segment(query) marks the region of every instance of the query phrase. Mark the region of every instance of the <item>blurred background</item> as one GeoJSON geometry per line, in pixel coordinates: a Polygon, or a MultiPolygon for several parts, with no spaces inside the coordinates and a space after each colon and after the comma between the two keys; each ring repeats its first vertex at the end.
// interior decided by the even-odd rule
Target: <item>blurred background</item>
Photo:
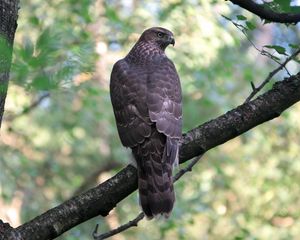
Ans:
{"type": "MultiPolygon", "coordinates": [[[[111,177],[130,162],[131,152],[122,147],[117,134],[109,94],[109,79],[113,63],[125,56],[144,29],[154,26],[161,26],[172,30],[176,39],[176,46],[167,48],[167,55],[174,61],[180,76],[183,90],[184,132],[218,116],[243,103],[251,91],[251,82],[258,86],[278,64],[255,49],[253,43],[259,50],[265,45],[272,45],[267,49],[275,60],[283,61],[299,42],[299,27],[276,24],[263,24],[259,18],[226,1],[220,0],[164,0],[158,1],[138,0],[54,0],[50,1],[36,0],[22,0],[14,47],[14,54],[4,119],[1,132],[0,157],[0,219],[7,221],[16,227],[77,194],[111,177]]],[[[208,152],[194,170],[176,183],[177,203],[169,221],[142,221],[137,227],[113,237],[114,240],[137,239],[300,239],[300,138],[300,105],[296,104],[280,117],[262,125],[208,152]]],[[[136,192],[120,203],[107,218],[97,217],[74,228],[58,238],[62,240],[90,239],[96,223],[100,223],[100,231],[105,232],[134,218],[140,211],[136,192]]],[[[299,71],[299,65],[290,62],[288,69],[292,75],[299,71]]],[[[287,74],[283,71],[273,81],[283,79],[287,74]]]]}

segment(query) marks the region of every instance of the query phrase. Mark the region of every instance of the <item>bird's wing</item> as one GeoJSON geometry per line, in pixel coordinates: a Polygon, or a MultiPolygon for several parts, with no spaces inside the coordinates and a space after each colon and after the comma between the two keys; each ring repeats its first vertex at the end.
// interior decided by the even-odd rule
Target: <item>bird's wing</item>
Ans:
{"type": "Polygon", "coordinates": [[[172,169],[174,164],[178,159],[178,141],[181,136],[182,115],[181,106],[181,91],[179,79],[175,68],[172,62],[167,59],[163,59],[159,65],[139,67],[122,60],[115,64],[112,73],[110,86],[111,98],[120,138],[124,146],[131,147],[137,163],[138,171],[138,181],[141,205],[146,215],[150,218],[158,214],[163,214],[168,217],[174,205],[175,198],[172,180],[172,169]]]}
{"type": "Polygon", "coordinates": [[[126,147],[133,147],[143,142],[145,138],[150,136],[151,132],[151,124],[153,124],[150,119],[146,102],[146,90],[147,73],[136,68],[130,68],[128,63],[124,59],[119,61],[114,65],[111,76],[110,89],[111,98],[119,134],[122,144],[126,147]]]}
{"type": "Polygon", "coordinates": [[[164,134],[171,139],[180,139],[182,132],[182,103],[181,88],[179,78],[177,72],[173,63],[169,59],[165,58],[163,62],[155,70],[152,74],[149,74],[147,84],[147,105],[149,110],[149,114],[151,121],[156,122],[156,127],[158,131],[164,134]]]}

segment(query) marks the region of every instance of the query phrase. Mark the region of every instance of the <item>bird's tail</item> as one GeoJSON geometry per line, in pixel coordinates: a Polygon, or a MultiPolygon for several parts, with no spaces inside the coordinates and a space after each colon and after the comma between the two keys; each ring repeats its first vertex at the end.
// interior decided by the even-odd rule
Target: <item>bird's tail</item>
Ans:
{"type": "Polygon", "coordinates": [[[133,150],[137,162],[138,174],[138,183],[140,203],[143,211],[148,219],[161,215],[168,218],[173,208],[175,200],[175,195],[173,185],[172,174],[173,166],[178,156],[178,147],[177,142],[171,140],[162,134],[155,131],[150,138],[145,140],[142,144],[133,150]]]}

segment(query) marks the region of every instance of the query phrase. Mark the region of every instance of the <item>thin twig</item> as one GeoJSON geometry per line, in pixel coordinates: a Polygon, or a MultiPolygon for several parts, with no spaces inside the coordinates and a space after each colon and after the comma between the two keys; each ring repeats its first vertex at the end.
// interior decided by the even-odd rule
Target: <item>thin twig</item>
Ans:
{"type": "MultiPolygon", "coordinates": [[[[93,232],[93,236],[94,240],[102,240],[108,238],[126,230],[132,227],[137,227],[139,222],[145,217],[144,213],[142,212],[140,213],[139,213],[137,217],[130,221],[112,230],[102,234],[97,234],[99,225],[97,224],[95,229],[93,232]]],[[[192,171],[193,166],[202,158],[203,154],[196,157],[189,163],[187,167],[180,170],[173,178],[173,182],[175,182],[181,178],[184,174],[190,171],[192,171]]]]}
{"type": "Polygon", "coordinates": [[[252,85],[252,87],[253,91],[251,93],[247,98],[245,101],[245,103],[249,102],[268,82],[272,79],[272,77],[285,67],[287,63],[296,57],[300,52],[300,47],[299,49],[287,58],[286,59],[281,65],[274,70],[273,71],[269,73],[268,77],[257,87],[253,88],[254,85],[252,85]]]}
{"type": "Polygon", "coordinates": [[[39,98],[32,102],[29,106],[25,107],[22,111],[14,115],[7,117],[7,120],[11,121],[23,115],[27,114],[33,110],[41,104],[44,100],[45,99],[49,97],[51,93],[47,92],[43,94],[39,97],[39,98]]]}
{"type": "MultiPolygon", "coordinates": [[[[242,32],[242,33],[246,38],[251,45],[263,56],[265,56],[269,58],[278,64],[281,65],[280,61],[277,60],[275,56],[274,58],[274,54],[272,54],[269,52],[263,49],[259,49],[255,44],[250,38],[248,34],[247,33],[246,29],[243,25],[239,24],[236,22],[228,18],[224,18],[230,21],[236,28],[242,32]]],[[[289,76],[291,76],[291,75],[286,67],[284,66],[285,69],[289,76]]]]}
{"type": "Polygon", "coordinates": [[[93,236],[95,240],[102,240],[110,237],[115,235],[132,227],[134,227],[138,226],[138,222],[142,220],[144,217],[145,216],[143,212],[141,212],[136,218],[123,225],[120,226],[110,231],[99,235],[97,234],[98,228],[98,224],[97,224],[95,229],[93,233],[93,236]]]}
{"type": "Polygon", "coordinates": [[[188,165],[188,166],[180,170],[173,178],[173,182],[175,182],[181,178],[186,172],[192,171],[192,169],[197,162],[202,158],[203,154],[200,155],[196,157],[192,160],[191,161],[188,165]]]}
{"type": "Polygon", "coordinates": [[[250,101],[268,82],[272,79],[272,77],[284,68],[289,76],[292,76],[286,67],[286,64],[293,59],[300,53],[300,47],[298,50],[288,57],[286,59],[283,63],[280,63],[272,54],[267,51],[263,49],[260,50],[254,43],[250,38],[247,33],[244,26],[226,17],[224,18],[228,20],[236,27],[236,28],[240,30],[250,43],[260,54],[269,58],[276,62],[280,66],[268,74],[268,77],[257,87],[256,88],[253,82],[251,82],[252,91],[250,95],[247,98],[244,103],[246,103],[250,101]]]}

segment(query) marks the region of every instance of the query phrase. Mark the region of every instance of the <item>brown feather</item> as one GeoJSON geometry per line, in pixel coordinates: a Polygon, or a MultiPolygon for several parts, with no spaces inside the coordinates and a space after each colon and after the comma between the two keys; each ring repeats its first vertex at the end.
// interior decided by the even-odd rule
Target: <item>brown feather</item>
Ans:
{"type": "Polygon", "coordinates": [[[110,86],[111,99],[115,115],[118,131],[122,144],[126,147],[131,147],[132,151],[137,163],[140,201],[141,206],[148,219],[158,215],[169,216],[174,205],[175,197],[172,179],[172,172],[173,166],[178,160],[178,142],[181,137],[182,119],[182,103],[181,90],[179,78],[174,65],[167,57],[164,52],[167,45],[174,42],[173,34],[168,30],[161,28],[152,28],[145,31],[132,49],[126,57],[115,64],[112,71],[110,86]],[[165,36],[163,40],[158,36],[158,31],[165,36]]]}

